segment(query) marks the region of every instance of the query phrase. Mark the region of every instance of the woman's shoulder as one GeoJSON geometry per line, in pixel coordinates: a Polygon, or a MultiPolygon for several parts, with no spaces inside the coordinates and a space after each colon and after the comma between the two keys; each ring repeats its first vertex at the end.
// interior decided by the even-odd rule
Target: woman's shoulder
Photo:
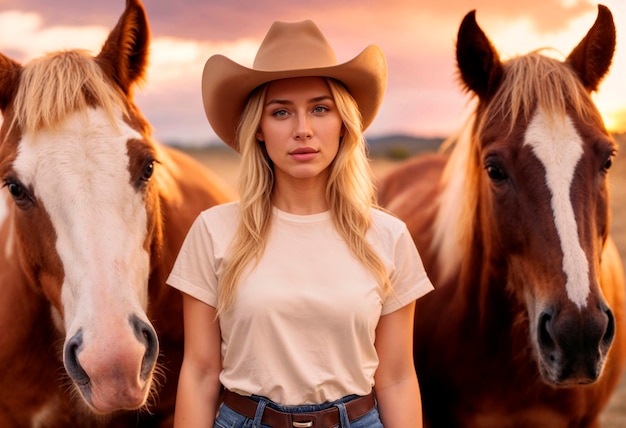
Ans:
{"type": "Polygon", "coordinates": [[[378,209],[372,209],[371,216],[372,221],[371,226],[368,232],[368,238],[379,245],[388,245],[395,246],[399,242],[410,238],[410,234],[406,225],[403,221],[391,213],[382,209],[378,209]]]}
{"type": "Polygon", "coordinates": [[[402,231],[406,228],[406,224],[400,219],[393,214],[380,208],[373,208],[371,211],[372,220],[372,224],[379,227],[396,231],[402,231]]]}
{"type": "Polygon", "coordinates": [[[222,226],[226,224],[230,224],[236,222],[239,214],[239,201],[233,201],[210,207],[202,212],[199,217],[205,224],[222,226]]]}

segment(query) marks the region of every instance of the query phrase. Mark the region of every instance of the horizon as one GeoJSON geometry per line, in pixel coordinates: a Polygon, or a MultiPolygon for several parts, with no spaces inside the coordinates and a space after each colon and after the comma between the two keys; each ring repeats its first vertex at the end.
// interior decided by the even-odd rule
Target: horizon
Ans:
{"type": "MultiPolygon", "coordinates": [[[[365,136],[365,139],[368,144],[372,142],[377,143],[383,140],[402,139],[415,140],[415,142],[432,142],[438,140],[442,142],[452,137],[453,133],[447,136],[411,135],[412,134],[395,133],[391,132],[387,134],[371,136],[365,136]]],[[[234,152],[233,149],[222,141],[215,137],[204,141],[199,144],[196,142],[190,145],[186,145],[184,141],[180,142],[171,140],[167,141],[161,140],[157,140],[161,143],[174,148],[191,149],[216,148],[221,148],[228,149],[234,152]]],[[[618,132],[610,131],[609,132],[615,140],[618,145],[626,142],[626,130],[616,131],[618,132]]]]}

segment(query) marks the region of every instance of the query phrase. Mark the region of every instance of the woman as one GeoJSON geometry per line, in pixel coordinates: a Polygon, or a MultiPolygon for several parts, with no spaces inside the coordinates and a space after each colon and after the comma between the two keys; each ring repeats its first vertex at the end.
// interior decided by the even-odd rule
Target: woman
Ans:
{"type": "Polygon", "coordinates": [[[251,70],[217,54],[208,60],[203,75],[203,99],[208,120],[219,137],[241,154],[240,201],[205,210],[192,226],[167,283],[183,291],[185,334],[185,353],[179,381],[175,419],[176,427],[372,427],[421,427],[421,400],[412,358],[413,301],[433,289],[404,223],[376,208],[374,189],[362,132],[372,122],[382,100],[387,76],[385,59],[379,47],[370,46],[348,63],[338,64],[332,49],[313,21],[293,23],[274,22],[260,47],[251,70]]]}

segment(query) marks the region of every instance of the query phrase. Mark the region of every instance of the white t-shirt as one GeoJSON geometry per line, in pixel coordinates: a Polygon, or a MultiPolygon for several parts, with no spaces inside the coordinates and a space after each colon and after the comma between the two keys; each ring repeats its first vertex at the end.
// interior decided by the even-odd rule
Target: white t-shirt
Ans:
{"type": "MultiPolygon", "coordinates": [[[[224,366],[220,378],[225,388],[243,395],[257,394],[283,405],[300,405],[333,401],[350,394],[365,395],[371,391],[378,360],[374,344],[376,327],[381,315],[389,314],[427,293],[433,288],[405,224],[396,218],[379,210],[372,210],[373,223],[367,237],[387,267],[394,291],[385,299],[373,276],[353,256],[335,228],[329,212],[305,216],[290,214],[274,208],[271,230],[265,251],[259,264],[242,274],[234,306],[219,317],[222,339],[221,353],[224,366]]],[[[223,262],[237,225],[239,205],[235,202],[211,208],[203,212],[191,227],[167,282],[172,286],[212,306],[216,307],[223,262]]]]}

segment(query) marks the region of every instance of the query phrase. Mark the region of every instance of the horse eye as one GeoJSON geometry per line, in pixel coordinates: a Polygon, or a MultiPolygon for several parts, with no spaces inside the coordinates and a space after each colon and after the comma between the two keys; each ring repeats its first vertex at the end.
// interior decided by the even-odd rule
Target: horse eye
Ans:
{"type": "Polygon", "coordinates": [[[143,171],[141,176],[141,180],[145,181],[149,181],[152,176],[154,172],[154,165],[156,161],[155,160],[151,160],[150,162],[146,164],[143,171]]]}
{"type": "Polygon", "coordinates": [[[603,164],[603,169],[604,171],[608,171],[611,168],[612,164],[612,156],[610,156],[606,161],[604,165],[603,164]]]}
{"type": "Polygon", "coordinates": [[[10,194],[16,201],[21,200],[27,197],[27,194],[25,190],[20,184],[13,182],[9,182],[8,184],[7,182],[7,187],[10,194]]]}
{"type": "Polygon", "coordinates": [[[507,179],[507,176],[505,172],[499,167],[493,164],[488,164],[485,168],[486,172],[489,177],[494,183],[498,183],[503,181],[507,179]]]}
{"type": "Polygon", "coordinates": [[[18,182],[14,181],[6,181],[4,185],[15,202],[20,208],[25,209],[33,204],[33,200],[31,196],[24,186],[18,182]]]}

